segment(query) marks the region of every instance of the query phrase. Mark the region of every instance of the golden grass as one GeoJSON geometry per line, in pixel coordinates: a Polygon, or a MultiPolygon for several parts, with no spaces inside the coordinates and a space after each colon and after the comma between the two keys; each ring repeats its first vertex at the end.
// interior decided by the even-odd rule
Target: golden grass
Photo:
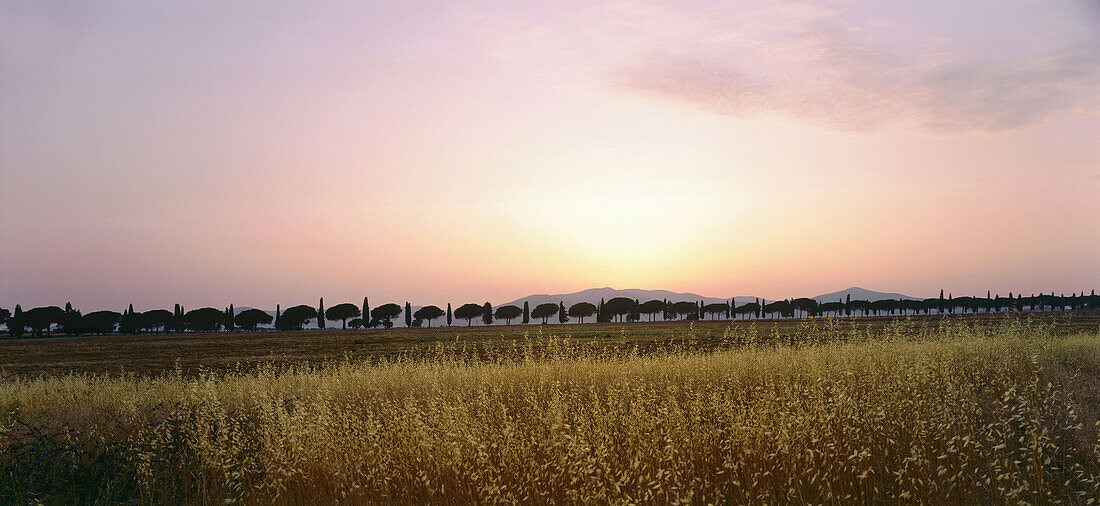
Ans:
{"type": "Polygon", "coordinates": [[[115,500],[127,502],[364,503],[914,503],[975,502],[1094,503],[1100,496],[1100,332],[1055,337],[1050,329],[1015,320],[994,327],[890,325],[854,341],[830,340],[830,322],[807,324],[798,346],[775,343],[764,326],[727,331],[721,343],[700,346],[690,330],[655,353],[602,349],[540,333],[489,351],[464,349],[461,342],[436,347],[430,358],[396,359],[377,365],[346,360],[321,367],[277,367],[192,378],[176,374],[153,377],[71,376],[12,380],[0,384],[6,450],[0,460],[0,502],[115,500]]]}

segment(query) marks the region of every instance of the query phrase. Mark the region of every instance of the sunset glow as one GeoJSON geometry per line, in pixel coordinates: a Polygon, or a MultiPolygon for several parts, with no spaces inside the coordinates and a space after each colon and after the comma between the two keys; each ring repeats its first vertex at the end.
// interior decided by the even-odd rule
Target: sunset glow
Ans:
{"type": "Polygon", "coordinates": [[[778,2],[708,3],[632,0],[604,2],[330,2],[325,4],[215,1],[91,3],[3,2],[0,13],[0,306],[62,304],[119,310],[129,303],[260,307],[362,299],[440,304],[470,300],[505,302],[533,293],[569,292],[600,286],[690,291],[711,296],[805,297],[854,285],[930,298],[943,287],[957,294],[1082,291],[1100,287],[1100,15],[1095,2],[778,2]]]}

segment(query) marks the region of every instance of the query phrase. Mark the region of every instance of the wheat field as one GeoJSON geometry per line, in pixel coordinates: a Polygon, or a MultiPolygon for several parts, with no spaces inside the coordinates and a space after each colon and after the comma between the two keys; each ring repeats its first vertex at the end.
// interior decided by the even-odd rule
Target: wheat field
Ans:
{"type": "Polygon", "coordinates": [[[315,366],[280,365],[197,375],[79,375],[13,378],[0,382],[0,502],[7,503],[463,503],[750,503],[1047,503],[1094,504],[1100,496],[1100,331],[1061,333],[1049,323],[1004,318],[999,324],[978,326],[944,320],[936,324],[899,322],[856,335],[836,333],[834,321],[805,322],[796,338],[779,338],[765,325],[731,326],[718,342],[701,343],[691,327],[654,349],[596,346],[564,336],[536,332],[489,347],[454,342],[375,363],[349,359],[315,366]]]}

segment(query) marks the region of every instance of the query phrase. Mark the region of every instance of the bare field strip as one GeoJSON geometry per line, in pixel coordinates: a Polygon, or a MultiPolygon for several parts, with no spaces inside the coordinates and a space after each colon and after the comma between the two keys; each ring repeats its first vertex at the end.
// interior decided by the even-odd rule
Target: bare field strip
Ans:
{"type": "MultiPolygon", "coordinates": [[[[438,345],[452,346],[456,342],[469,347],[501,347],[541,332],[603,347],[658,349],[670,340],[681,339],[691,331],[699,347],[718,346],[727,332],[747,334],[752,327],[760,338],[801,342],[804,336],[828,325],[830,335],[859,336],[879,332],[883,327],[902,324],[920,327],[937,327],[949,322],[964,321],[971,325],[996,325],[1003,321],[1017,319],[1015,315],[920,316],[900,318],[872,317],[802,320],[798,319],[739,321],[654,322],[548,325],[521,325],[482,327],[457,326],[412,329],[299,331],[295,332],[256,332],[113,335],[19,339],[0,339],[0,379],[14,376],[61,375],[73,373],[119,373],[159,374],[179,370],[185,375],[253,368],[259,364],[316,364],[348,358],[355,360],[375,360],[433,352],[438,345]]],[[[1100,327],[1100,312],[1030,313],[1024,320],[1049,323],[1050,332],[1058,335],[1094,330],[1100,327]]]]}

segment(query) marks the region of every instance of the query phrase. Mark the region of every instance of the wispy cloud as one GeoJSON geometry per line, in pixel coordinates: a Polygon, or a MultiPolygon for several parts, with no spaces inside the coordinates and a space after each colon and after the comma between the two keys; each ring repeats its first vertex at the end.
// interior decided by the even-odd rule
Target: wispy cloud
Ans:
{"type": "Polygon", "coordinates": [[[739,12],[723,22],[694,22],[681,44],[667,42],[672,38],[665,34],[663,47],[620,61],[605,71],[605,79],[614,87],[659,98],[682,101],[719,114],[747,118],[769,115],[788,117],[846,131],[867,131],[889,125],[941,133],[980,132],[993,133],[1022,128],[1064,115],[1096,115],[1100,107],[1100,46],[1095,38],[1051,40],[1050,30],[1018,35],[1024,42],[1022,49],[974,54],[966,49],[967,39],[943,38],[917,41],[881,40],[883,29],[870,36],[863,29],[876,26],[876,20],[853,22],[834,12],[781,2],[748,14],[739,12]]]}

